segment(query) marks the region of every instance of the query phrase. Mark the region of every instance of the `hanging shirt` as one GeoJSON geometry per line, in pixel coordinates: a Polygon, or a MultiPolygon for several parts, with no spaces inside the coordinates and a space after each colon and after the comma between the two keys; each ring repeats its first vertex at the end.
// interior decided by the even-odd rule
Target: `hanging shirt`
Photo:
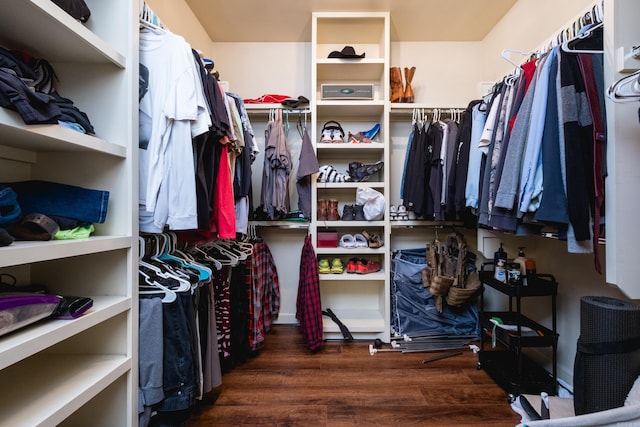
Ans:
{"type": "Polygon", "coordinates": [[[139,177],[140,232],[161,232],[167,223],[173,229],[188,229],[197,227],[195,175],[192,139],[193,135],[206,131],[210,124],[203,115],[208,115],[201,84],[195,68],[191,48],[182,37],[166,32],[142,31],[140,35],[139,177]]]}

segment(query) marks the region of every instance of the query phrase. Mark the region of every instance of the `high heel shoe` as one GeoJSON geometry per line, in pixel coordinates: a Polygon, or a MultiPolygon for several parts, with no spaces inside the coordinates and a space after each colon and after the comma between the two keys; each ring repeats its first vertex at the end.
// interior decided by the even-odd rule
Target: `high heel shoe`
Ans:
{"type": "Polygon", "coordinates": [[[364,136],[372,140],[378,133],[380,129],[380,125],[381,124],[377,123],[371,129],[367,131],[364,131],[362,132],[364,136]]]}

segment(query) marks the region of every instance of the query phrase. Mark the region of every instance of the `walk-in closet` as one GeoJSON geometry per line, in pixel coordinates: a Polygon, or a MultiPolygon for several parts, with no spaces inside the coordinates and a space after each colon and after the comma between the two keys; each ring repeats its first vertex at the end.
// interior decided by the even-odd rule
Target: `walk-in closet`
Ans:
{"type": "Polygon", "coordinates": [[[547,397],[572,399],[572,416],[587,414],[588,399],[605,398],[584,385],[613,363],[589,357],[617,355],[608,401],[640,388],[640,327],[629,324],[640,309],[640,288],[637,271],[640,105],[640,6],[635,0],[464,0],[223,2],[216,0],[11,0],[0,5],[0,293],[0,426],[39,426],[356,425],[514,425],[532,415],[520,405],[519,395],[534,396],[537,412],[547,397]],[[52,295],[50,311],[19,320],[21,304],[42,305],[43,298],[8,300],[12,293],[52,295]],[[626,317],[619,323],[596,310],[609,303],[626,317]],[[586,325],[602,329],[609,342],[590,343],[586,325]],[[379,382],[398,371],[398,382],[379,382]]]}

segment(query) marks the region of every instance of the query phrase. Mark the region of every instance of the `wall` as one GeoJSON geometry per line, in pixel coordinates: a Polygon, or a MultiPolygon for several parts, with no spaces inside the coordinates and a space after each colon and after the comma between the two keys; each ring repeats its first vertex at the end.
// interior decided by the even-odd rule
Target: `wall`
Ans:
{"type": "Polygon", "coordinates": [[[183,36],[193,49],[200,50],[208,58],[212,58],[213,53],[212,48],[212,41],[196,17],[186,3],[182,0],[144,0],[147,4],[154,12],[171,32],[183,36]]]}
{"type": "MultiPolygon", "coordinates": [[[[502,59],[502,50],[509,49],[527,51],[533,51],[551,39],[584,11],[588,10],[595,4],[597,0],[519,0],[485,38],[482,43],[483,47],[484,66],[482,74],[485,81],[494,81],[511,72],[515,67],[502,59]]],[[[523,58],[515,54],[511,58],[515,63],[521,63],[523,58]]]]}

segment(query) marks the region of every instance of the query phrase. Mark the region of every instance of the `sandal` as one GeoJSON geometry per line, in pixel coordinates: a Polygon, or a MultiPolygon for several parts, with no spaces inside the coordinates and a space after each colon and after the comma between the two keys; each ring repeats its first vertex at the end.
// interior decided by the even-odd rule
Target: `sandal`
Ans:
{"type": "Polygon", "coordinates": [[[368,239],[362,234],[355,234],[354,237],[354,247],[357,248],[364,248],[369,247],[368,239]]]}
{"type": "Polygon", "coordinates": [[[319,273],[322,274],[327,274],[331,273],[329,262],[327,259],[321,259],[318,261],[318,265],[319,273]]]}
{"type": "Polygon", "coordinates": [[[349,249],[354,248],[356,247],[355,243],[355,239],[353,235],[349,234],[345,234],[341,236],[341,238],[339,244],[340,247],[349,249]]]}
{"type": "Polygon", "coordinates": [[[332,260],[331,267],[331,273],[336,274],[342,274],[344,271],[344,266],[340,258],[335,258],[332,260]]]}
{"type": "Polygon", "coordinates": [[[366,239],[368,242],[368,247],[371,248],[379,248],[383,246],[383,242],[379,235],[375,233],[371,233],[370,235],[365,229],[362,233],[362,234],[366,239]]]}

